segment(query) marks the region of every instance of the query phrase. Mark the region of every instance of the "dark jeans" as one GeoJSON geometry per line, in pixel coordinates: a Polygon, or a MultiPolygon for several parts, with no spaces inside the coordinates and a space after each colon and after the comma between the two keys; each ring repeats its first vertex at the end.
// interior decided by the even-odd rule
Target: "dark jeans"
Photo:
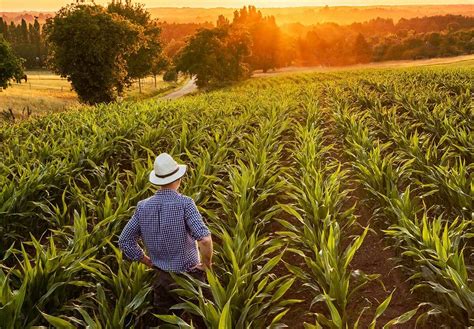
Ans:
{"type": "MultiPolygon", "coordinates": [[[[172,292],[175,289],[179,288],[179,285],[175,282],[170,273],[155,267],[156,271],[156,276],[153,285],[153,297],[154,309],[152,313],[164,315],[175,314],[182,317],[188,324],[191,320],[196,328],[207,328],[201,318],[197,316],[192,316],[178,310],[174,311],[169,309],[174,305],[183,302],[177,295],[172,292]]],[[[206,272],[199,270],[195,270],[187,273],[194,278],[207,283],[206,272]]],[[[163,322],[154,320],[154,325],[163,324],[163,322]]],[[[176,274],[182,276],[182,274],[176,274]]]]}
{"type": "MultiPolygon", "coordinates": [[[[180,287],[178,285],[174,280],[169,272],[164,271],[156,267],[156,277],[154,281],[153,287],[154,299],[154,306],[165,314],[169,314],[172,306],[178,303],[182,302],[177,295],[171,291],[180,287]]],[[[200,270],[197,270],[187,273],[192,276],[192,277],[206,283],[206,273],[200,270]]]]}

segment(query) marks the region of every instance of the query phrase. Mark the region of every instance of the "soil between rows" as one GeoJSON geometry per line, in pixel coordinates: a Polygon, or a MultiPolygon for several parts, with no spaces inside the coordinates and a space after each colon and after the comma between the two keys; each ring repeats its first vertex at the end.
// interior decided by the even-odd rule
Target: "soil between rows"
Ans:
{"type": "MultiPolygon", "coordinates": [[[[410,292],[411,286],[407,281],[408,275],[400,268],[395,260],[397,255],[395,250],[387,245],[383,233],[384,225],[379,222],[374,221],[374,216],[373,211],[369,206],[364,191],[359,187],[351,192],[351,196],[356,203],[357,201],[356,213],[360,226],[354,225],[352,234],[362,234],[363,227],[370,226],[371,230],[370,229],[360,248],[356,253],[351,263],[351,268],[361,270],[368,274],[380,274],[379,279],[370,282],[355,294],[353,301],[349,304],[350,312],[355,319],[362,310],[364,304],[370,307],[362,316],[360,320],[360,328],[368,328],[373,318],[377,306],[381,303],[393,292],[391,301],[387,309],[377,321],[377,328],[380,328],[389,321],[407,312],[416,308],[419,303],[415,295],[410,292]]],[[[395,326],[392,328],[415,328],[416,316],[408,322],[402,325],[395,326]]]]}
{"type": "MultiPolygon", "coordinates": [[[[346,187],[351,189],[346,205],[347,209],[356,203],[355,213],[357,220],[357,224],[352,225],[344,234],[343,248],[347,246],[355,235],[360,235],[365,227],[369,225],[371,229],[365,238],[363,243],[351,262],[351,268],[360,270],[367,274],[376,274],[380,275],[379,279],[370,282],[355,293],[348,305],[349,318],[353,324],[365,308],[367,308],[360,317],[359,328],[369,328],[377,308],[393,291],[392,299],[389,306],[378,320],[375,328],[381,328],[389,321],[417,307],[420,302],[410,290],[412,286],[407,282],[408,276],[397,264],[395,259],[397,255],[395,249],[387,247],[383,232],[384,225],[374,221],[374,212],[362,187],[361,187],[352,176],[346,187]]],[[[317,312],[327,314],[326,308],[321,302],[311,306],[311,302],[314,296],[314,291],[304,285],[300,280],[296,280],[294,284],[286,294],[285,299],[301,299],[301,303],[293,305],[282,321],[291,328],[304,328],[304,322],[313,323],[315,318],[313,313],[317,312]]],[[[331,157],[340,161],[343,166],[350,169],[350,164],[343,152],[344,145],[333,131],[326,131],[329,135],[326,140],[326,144],[332,142],[336,147],[329,152],[331,157]]],[[[283,258],[285,262],[308,271],[305,262],[301,257],[286,253],[283,258]]],[[[291,153],[288,142],[289,136],[283,136],[282,141],[287,142],[284,151],[282,162],[287,164],[291,163],[291,153]]],[[[270,233],[285,230],[277,221],[268,224],[266,230],[270,233]]],[[[275,275],[281,276],[291,274],[281,262],[274,270],[275,275]]],[[[301,225],[298,220],[283,212],[280,217],[297,226],[301,225]]],[[[406,323],[392,328],[415,328],[416,316],[406,323]]],[[[428,328],[419,325],[416,328],[428,328]]],[[[325,119],[330,120],[330,116],[325,119]]]]}

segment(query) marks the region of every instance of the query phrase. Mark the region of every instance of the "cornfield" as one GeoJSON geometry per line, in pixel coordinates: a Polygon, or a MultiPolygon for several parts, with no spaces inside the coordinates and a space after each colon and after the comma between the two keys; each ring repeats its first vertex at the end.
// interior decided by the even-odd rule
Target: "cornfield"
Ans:
{"type": "Polygon", "coordinates": [[[153,271],[141,264],[128,262],[117,248],[117,238],[137,203],[156,191],[146,181],[155,156],[166,151],[191,167],[181,189],[195,200],[216,239],[215,264],[206,284],[176,277],[182,302],[173,307],[174,315],[156,315],[175,328],[193,328],[194,324],[179,317],[182,310],[202,318],[208,328],[414,328],[462,328],[474,326],[473,240],[474,162],[474,71],[466,66],[298,74],[278,77],[254,79],[230,88],[172,101],[154,100],[116,104],[56,114],[0,128],[0,328],[28,328],[39,325],[60,328],[143,328],[151,308],[153,271]],[[394,272],[401,282],[391,282],[394,272]]]}

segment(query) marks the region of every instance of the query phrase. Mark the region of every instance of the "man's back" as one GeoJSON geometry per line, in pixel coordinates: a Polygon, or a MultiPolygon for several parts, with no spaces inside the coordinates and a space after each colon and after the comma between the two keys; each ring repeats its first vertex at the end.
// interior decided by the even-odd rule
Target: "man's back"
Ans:
{"type": "MultiPolygon", "coordinates": [[[[162,153],[155,159],[154,168],[149,174],[149,182],[162,188],[155,195],[139,202],[134,214],[123,230],[119,238],[119,245],[125,256],[131,260],[139,261],[149,267],[154,267],[156,276],[153,285],[154,314],[168,314],[171,307],[181,301],[173,292],[177,287],[170,272],[178,273],[178,276],[185,272],[196,279],[204,282],[206,278],[206,270],[211,268],[212,264],[213,246],[211,234],[192,199],[177,192],[181,183],[181,179],[187,171],[187,165],[178,164],[168,153],[162,153]],[[147,250],[148,255],[143,251],[138,243],[141,238],[147,250]]],[[[199,322],[199,318],[194,320],[195,324],[199,322]]]]}
{"type": "Polygon", "coordinates": [[[171,189],[161,189],[153,196],[138,203],[135,213],[124,229],[119,239],[119,245],[128,258],[139,261],[143,256],[143,252],[136,243],[139,238],[143,240],[153,265],[165,271],[172,272],[186,272],[201,262],[195,241],[210,235],[208,228],[204,224],[193,200],[171,189]]]}

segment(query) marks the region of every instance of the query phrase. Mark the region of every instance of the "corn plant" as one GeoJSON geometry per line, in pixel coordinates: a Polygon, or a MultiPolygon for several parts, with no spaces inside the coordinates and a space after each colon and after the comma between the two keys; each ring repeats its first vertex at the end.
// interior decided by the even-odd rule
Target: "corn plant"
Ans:
{"type": "Polygon", "coordinates": [[[12,329],[24,326],[24,316],[22,312],[23,306],[24,305],[28,282],[25,280],[18,289],[12,289],[10,282],[9,274],[5,274],[3,270],[0,269],[0,286],[1,290],[0,301],[0,317],[2,320],[2,325],[7,329],[12,329]]]}
{"type": "Polygon", "coordinates": [[[188,299],[184,303],[176,305],[172,308],[190,312],[203,318],[208,328],[220,328],[223,323],[228,327],[237,328],[262,327],[266,323],[271,322],[270,327],[278,327],[281,319],[288,310],[288,306],[300,301],[297,300],[287,300],[283,297],[294,282],[294,278],[284,276],[277,278],[272,277],[269,273],[280,261],[282,255],[277,255],[269,260],[261,267],[252,269],[251,264],[243,264],[242,269],[235,261],[232,267],[232,271],[224,272],[225,277],[220,277],[209,271],[207,276],[209,284],[203,284],[195,281],[194,285],[183,279],[175,278],[180,287],[175,292],[189,298],[198,300],[194,302],[188,299]],[[202,290],[208,289],[212,296],[210,300],[202,290]]]}
{"type": "Polygon", "coordinates": [[[473,285],[469,277],[469,270],[465,263],[464,252],[464,245],[470,236],[469,232],[474,222],[457,218],[449,223],[440,216],[430,220],[427,212],[413,204],[412,197],[408,188],[400,197],[391,201],[391,210],[398,223],[393,225],[386,231],[389,236],[393,237],[403,251],[402,256],[408,258],[417,264],[417,270],[413,272],[410,279],[419,281],[412,289],[422,289],[431,291],[437,298],[429,303],[432,308],[432,313],[441,315],[449,318],[451,322],[464,326],[472,325],[473,321],[474,298],[473,285]],[[423,210],[421,220],[416,214],[423,210]]]}
{"type": "MultiPolygon", "coordinates": [[[[413,289],[428,288],[441,300],[439,303],[431,302],[432,309],[429,314],[438,314],[450,318],[452,322],[467,324],[471,321],[472,297],[472,288],[469,288],[468,272],[464,262],[463,251],[459,251],[460,240],[470,229],[470,222],[455,220],[450,226],[446,223],[441,237],[441,217],[432,222],[428,221],[426,211],[421,222],[418,218],[418,214],[421,210],[417,204],[413,202],[409,186],[403,195],[399,192],[401,180],[408,181],[403,176],[409,169],[394,170],[396,162],[388,158],[377,157],[377,162],[366,161],[365,157],[357,156],[366,152],[360,145],[353,143],[351,148],[358,151],[351,153],[360,178],[364,183],[366,188],[381,205],[380,207],[389,218],[392,225],[385,233],[391,236],[402,251],[402,256],[419,263],[410,279],[414,281],[423,280],[415,285],[413,289]],[[387,177],[382,180],[370,179],[370,176],[375,177],[387,177]],[[450,235],[455,238],[451,244],[450,235]],[[449,309],[448,305],[457,305],[449,309]],[[447,266],[448,258],[451,264],[447,266]]],[[[372,150],[378,150],[377,146],[373,146],[372,150]]]]}
{"type": "Polygon", "coordinates": [[[307,286],[311,287],[315,295],[311,303],[325,302],[330,318],[321,313],[316,313],[317,324],[332,328],[342,328],[349,324],[347,306],[353,294],[368,281],[368,277],[364,275],[358,276],[349,266],[356,252],[361,245],[368,231],[368,227],[343,251],[340,226],[350,227],[354,220],[354,206],[344,210],[344,203],[349,191],[344,189],[341,182],[347,179],[347,171],[341,170],[340,164],[336,162],[325,164],[322,160],[332,147],[323,145],[324,140],[321,136],[321,130],[315,125],[307,124],[299,127],[297,140],[295,158],[299,166],[292,181],[294,192],[290,194],[298,205],[293,207],[282,205],[286,212],[298,220],[299,224],[293,224],[286,220],[280,220],[281,224],[290,231],[279,233],[290,240],[295,247],[290,250],[303,258],[309,271],[308,273],[293,265],[287,264],[288,269],[300,278],[307,286]],[[354,288],[350,284],[353,275],[361,279],[354,288]]]}
{"type": "Polygon", "coordinates": [[[121,253],[115,245],[108,243],[113,252],[109,257],[104,257],[103,261],[83,266],[91,275],[97,279],[96,292],[89,300],[82,302],[87,307],[78,309],[84,320],[84,325],[100,328],[113,328],[130,326],[136,323],[149,309],[149,300],[148,295],[151,291],[151,283],[152,275],[151,271],[147,271],[143,264],[136,263],[128,264],[123,260],[121,253]],[[86,311],[88,305],[92,310],[92,316],[86,311]],[[108,265],[109,259],[115,263],[108,265]]]}
{"type": "MultiPolygon", "coordinates": [[[[472,174],[473,168],[472,99],[474,74],[470,67],[429,67],[412,69],[334,71],[253,79],[229,88],[172,101],[151,100],[103,105],[53,114],[12,125],[0,125],[0,309],[1,327],[12,328],[37,326],[111,328],[146,326],[152,272],[138,264],[126,262],[113,245],[137,202],[155,192],[146,179],[157,153],[168,152],[189,166],[181,191],[193,197],[208,223],[216,242],[215,265],[208,284],[177,278],[182,301],[175,309],[195,313],[210,327],[271,327],[294,326],[298,319],[287,319],[286,313],[299,301],[292,297],[296,279],[311,287],[307,297],[319,306],[314,322],[306,327],[361,327],[357,315],[347,313],[360,286],[378,276],[350,266],[367,232],[367,227],[352,237],[358,207],[375,206],[378,224],[386,228],[382,233],[399,253],[399,265],[411,275],[409,282],[420,295],[420,306],[384,324],[388,326],[402,324],[426,307],[430,308],[420,319],[432,314],[451,327],[472,326],[472,174]],[[351,190],[361,186],[369,196],[358,203],[353,202],[351,190]],[[289,271],[281,274],[285,261],[289,271]]],[[[390,296],[375,309],[370,327],[380,327],[380,317],[390,305],[390,296]]],[[[177,316],[160,316],[172,326],[191,328],[195,325],[177,316]]]]}
{"type": "MultiPolygon", "coordinates": [[[[27,328],[41,319],[40,310],[54,310],[58,312],[65,309],[65,303],[80,294],[81,288],[92,286],[87,280],[82,265],[93,262],[93,256],[98,248],[92,248],[80,254],[75,253],[71,250],[58,250],[54,238],[50,238],[46,250],[36,239],[32,238],[31,246],[36,256],[31,260],[23,244],[16,256],[23,258],[19,268],[11,270],[10,282],[20,284],[19,293],[14,299],[12,304],[6,301],[6,310],[16,308],[11,324],[7,323],[7,326],[14,326],[16,322],[27,328]],[[27,298],[21,296],[26,293],[27,298]]],[[[10,284],[8,276],[2,276],[3,283],[7,296],[10,284]]]]}

